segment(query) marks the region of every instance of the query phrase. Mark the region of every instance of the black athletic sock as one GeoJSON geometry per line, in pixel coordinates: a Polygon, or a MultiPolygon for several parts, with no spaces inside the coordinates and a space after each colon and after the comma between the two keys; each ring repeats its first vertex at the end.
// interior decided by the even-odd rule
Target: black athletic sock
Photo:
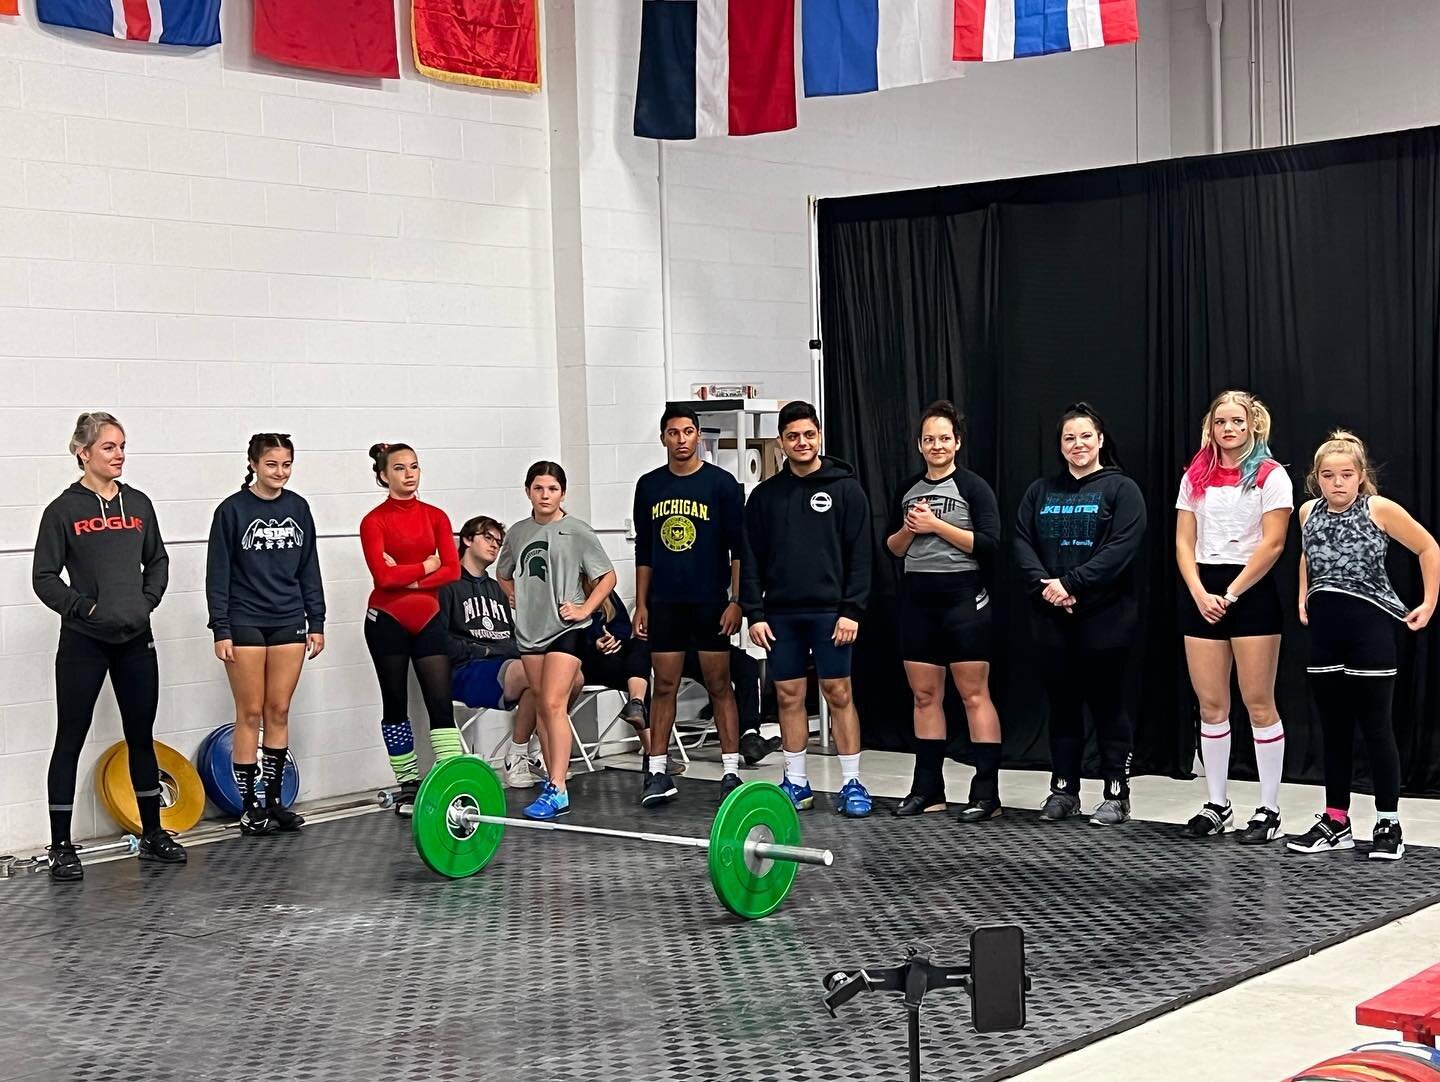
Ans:
{"type": "Polygon", "coordinates": [[[283,792],[283,783],[284,769],[289,747],[274,748],[262,745],[262,776],[264,783],[266,809],[280,809],[284,807],[283,792]]]}
{"type": "Polygon", "coordinates": [[[242,808],[242,814],[258,810],[259,802],[256,790],[256,780],[260,769],[257,763],[246,763],[232,762],[232,772],[241,798],[242,808]]]}
{"type": "Polygon", "coordinates": [[[149,834],[162,829],[160,814],[161,810],[161,800],[159,792],[142,796],[137,794],[137,803],[140,816],[143,834],[149,834]]]}
{"type": "Polygon", "coordinates": [[[62,809],[51,806],[49,810],[49,818],[51,834],[51,844],[57,846],[71,841],[71,834],[72,806],[66,806],[62,809]]]}
{"type": "Polygon", "coordinates": [[[972,780],[970,792],[970,801],[989,800],[999,802],[999,773],[1002,754],[1002,744],[997,743],[973,743],[972,748],[976,772],[972,780]]]}
{"type": "Polygon", "coordinates": [[[946,745],[945,739],[927,739],[915,738],[916,748],[914,770],[911,792],[927,796],[938,796],[944,793],[943,765],[946,745]]]}

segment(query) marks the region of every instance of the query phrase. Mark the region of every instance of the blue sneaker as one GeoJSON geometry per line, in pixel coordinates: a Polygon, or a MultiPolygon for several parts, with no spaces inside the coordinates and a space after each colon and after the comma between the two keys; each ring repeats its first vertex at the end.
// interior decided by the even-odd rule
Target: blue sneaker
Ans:
{"type": "Polygon", "coordinates": [[[858,779],[852,779],[844,784],[833,800],[836,811],[845,816],[853,818],[861,818],[869,816],[872,810],[872,800],[868,791],[858,779]]]}
{"type": "Polygon", "coordinates": [[[560,792],[548,781],[544,786],[539,797],[524,809],[522,813],[526,818],[542,821],[552,820],[571,811],[567,792],[560,792]]]}
{"type": "Polygon", "coordinates": [[[814,795],[813,790],[808,781],[803,787],[795,785],[786,775],[779,786],[791,800],[796,810],[805,810],[813,807],[814,795]]]}

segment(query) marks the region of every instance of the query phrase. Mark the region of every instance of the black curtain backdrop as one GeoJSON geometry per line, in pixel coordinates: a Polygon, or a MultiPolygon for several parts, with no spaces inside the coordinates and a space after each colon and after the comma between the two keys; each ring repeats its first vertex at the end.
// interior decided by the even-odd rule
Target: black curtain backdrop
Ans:
{"type": "MultiPolygon", "coordinates": [[[[966,413],[965,462],[995,487],[1007,533],[1004,560],[997,576],[997,656],[991,681],[1003,719],[1007,765],[1048,767],[1045,701],[1029,647],[1028,606],[1015,587],[1008,549],[1017,503],[1033,478],[1060,468],[1054,422],[1066,403],[1085,398],[1102,412],[1125,467],[1145,493],[1151,521],[1141,566],[1147,628],[1135,655],[1136,772],[1190,776],[1198,728],[1177,628],[1178,605],[1190,603],[1174,566],[1174,502],[1182,471],[1198,444],[1203,411],[1217,392],[1232,387],[1257,392],[1274,413],[1273,448],[1295,482],[1298,507],[1313,450],[1331,428],[1342,424],[1363,436],[1381,467],[1380,488],[1432,529],[1440,525],[1440,471],[1437,467],[1437,354],[1440,338],[1440,128],[1292,148],[822,202],[818,211],[826,439],[831,452],[854,463],[873,503],[875,544],[880,547],[900,480],[921,466],[915,442],[919,413],[935,397],[951,397],[966,413]]],[[[898,653],[895,599],[899,565],[882,550],[856,661],[855,689],[867,747],[910,748],[910,699],[898,653]]],[[[1434,629],[1404,636],[1395,711],[1408,793],[1440,793],[1440,658],[1434,629]]],[[[1287,729],[1287,780],[1320,781],[1322,752],[1305,681],[1306,634],[1294,616],[1299,530],[1294,522],[1277,572],[1289,615],[1276,694],[1287,729]]],[[[1393,544],[1389,568],[1397,590],[1411,604],[1421,597],[1417,561],[1393,544]]],[[[948,705],[953,752],[965,756],[964,716],[952,691],[948,705]]],[[[1235,739],[1234,776],[1255,777],[1252,744],[1235,739]]],[[[1237,690],[1233,696],[1237,734],[1248,724],[1237,690]]]]}

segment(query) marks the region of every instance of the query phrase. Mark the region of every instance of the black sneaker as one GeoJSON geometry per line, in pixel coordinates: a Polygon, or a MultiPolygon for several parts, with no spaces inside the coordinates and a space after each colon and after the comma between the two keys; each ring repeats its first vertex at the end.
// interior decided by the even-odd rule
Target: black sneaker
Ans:
{"type": "Polygon", "coordinates": [[[1378,820],[1373,830],[1371,847],[1368,853],[1369,859],[1398,860],[1403,856],[1405,850],[1401,825],[1398,820],[1378,820]]]}
{"type": "Polygon", "coordinates": [[[1039,813],[1039,818],[1043,821],[1061,821],[1079,814],[1081,806],[1078,796],[1066,792],[1052,791],[1045,801],[1039,813]]]}
{"type": "Polygon", "coordinates": [[[646,807],[656,806],[675,797],[679,793],[669,775],[650,772],[643,787],[640,804],[646,807]]]}
{"type": "Polygon", "coordinates": [[[999,800],[983,798],[981,799],[972,799],[962,806],[956,816],[957,821],[965,823],[975,823],[999,817],[1002,813],[1002,807],[999,800]]]}
{"type": "Polygon", "coordinates": [[[897,817],[913,817],[929,812],[943,812],[947,810],[946,798],[944,792],[928,794],[911,792],[899,804],[894,810],[892,814],[897,817]]]}
{"type": "Polygon", "coordinates": [[[138,858],[142,861],[151,861],[168,864],[186,864],[188,859],[185,849],[166,830],[158,829],[144,834],[139,841],[138,858]]]}
{"type": "Polygon", "coordinates": [[[758,731],[752,730],[744,733],[740,739],[739,751],[747,764],[753,766],[764,760],[773,750],[769,741],[762,737],[758,731]]]}
{"type": "Polygon", "coordinates": [[[282,832],[299,832],[307,822],[303,816],[286,808],[269,809],[269,819],[275,830],[282,832]]]}
{"type": "Polygon", "coordinates": [[[722,800],[732,792],[739,788],[744,783],[737,773],[726,773],[721,780],[721,796],[722,800]]]}
{"type": "Polygon", "coordinates": [[[272,822],[263,808],[256,807],[249,809],[242,813],[238,823],[241,834],[247,836],[261,836],[271,833],[273,827],[272,822]]]}
{"type": "Polygon", "coordinates": [[[1287,850],[1303,853],[1315,853],[1354,849],[1354,840],[1350,822],[1340,823],[1323,813],[1316,816],[1317,822],[1303,835],[1290,839],[1287,843],[1287,850]]]}
{"type": "Polygon", "coordinates": [[[1185,828],[1189,835],[1196,838],[1220,835],[1233,826],[1233,808],[1228,800],[1223,806],[1212,803],[1206,803],[1197,814],[1188,821],[1185,828]]]}
{"type": "Polygon", "coordinates": [[[1277,811],[1263,806],[1256,809],[1246,826],[1236,834],[1236,839],[1240,844],[1251,845],[1264,844],[1281,836],[1281,817],[1277,811]]]}
{"type": "Polygon", "coordinates": [[[642,732],[649,727],[647,712],[643,700],[636,698],[631,698],[622,709],[619,716],[638,732],[642,732]]]}
{"type": "Polygon", "coordinates": [[[84,871],[74,844],[68,841],[45,847],[49,857],[49,874],[52,879],[59,882],[76,882],[84,879],[84,871]]]}
{"type": "Polygon", "coordinates": [[[401,783],[395,796],[394,811],[399,816],[408,818],[413,815],[415,801],[419,790],[419,781],[401,783]]]}

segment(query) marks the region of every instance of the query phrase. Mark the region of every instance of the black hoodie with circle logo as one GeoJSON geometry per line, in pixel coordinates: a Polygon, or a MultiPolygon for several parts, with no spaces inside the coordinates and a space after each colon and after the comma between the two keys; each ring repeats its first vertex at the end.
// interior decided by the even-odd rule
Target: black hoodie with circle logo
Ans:
{"type": "Polygon", "coordinates": [[[106,643],[126,642],[147,630],[152,610],[160,603],[168,583],[168,558],[151,501],[141,490],[119,483],[114,499],[108,500],[76,481],[47,506],[42,515],[34,552],[31,583],[39,600],[62,617],[62,629],[77,631],[106,643]]]}

